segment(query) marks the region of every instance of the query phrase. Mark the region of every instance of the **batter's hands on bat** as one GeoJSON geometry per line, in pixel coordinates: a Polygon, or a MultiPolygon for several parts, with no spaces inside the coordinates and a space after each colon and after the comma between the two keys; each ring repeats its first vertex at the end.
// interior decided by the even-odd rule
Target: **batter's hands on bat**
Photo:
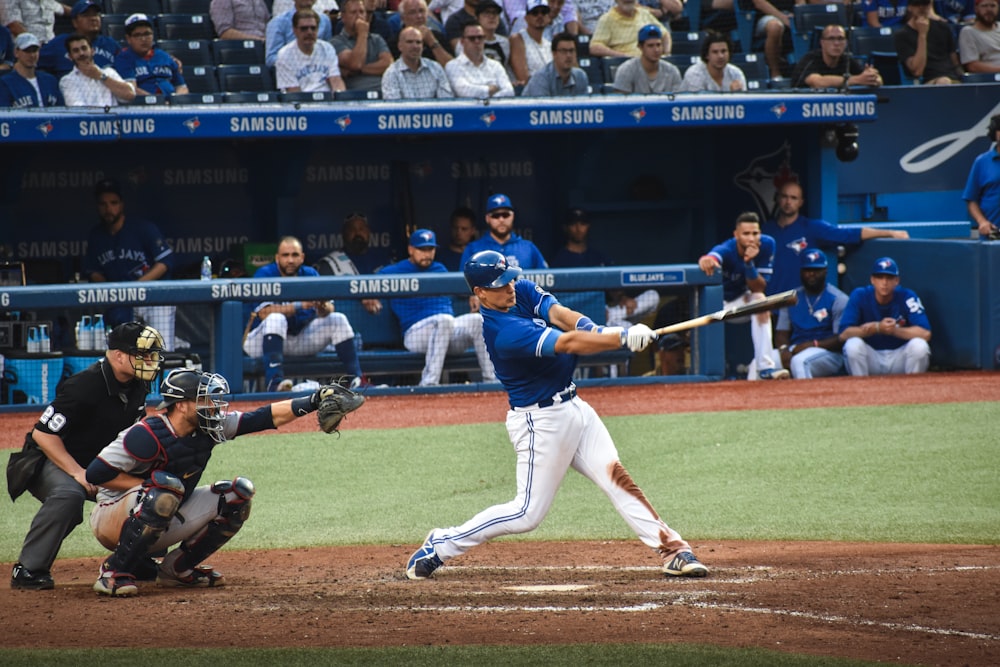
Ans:
{"type": "Polygon", "coordinates": [[[632,326],[628,328],[626,336],[626,346],[633,352],[639,352],[646,348],[655,338],[655,333],[646,325],[641,323],[632,326]]]}

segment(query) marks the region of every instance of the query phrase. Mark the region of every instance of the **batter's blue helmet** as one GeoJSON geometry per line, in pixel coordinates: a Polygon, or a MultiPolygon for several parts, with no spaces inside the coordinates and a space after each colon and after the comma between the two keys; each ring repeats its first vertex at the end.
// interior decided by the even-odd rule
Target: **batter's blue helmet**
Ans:
{"type": "Polygon", "coordinates": [[[824,269],[828,268],[828,261],[825,253],[819,250],[809,250],[801,255],[800,264],[800,269],[824,269]]]}
{"type": "Polygon", "coordinates": [[[480,287],[489,289],[502,287],[517,279],[522,273],[521,268],[514,266],[509,266],[506,257],[497,251],[485,250],[475,254],[469,259],[464,268],[465,279],[470,288],[480,287]]]}

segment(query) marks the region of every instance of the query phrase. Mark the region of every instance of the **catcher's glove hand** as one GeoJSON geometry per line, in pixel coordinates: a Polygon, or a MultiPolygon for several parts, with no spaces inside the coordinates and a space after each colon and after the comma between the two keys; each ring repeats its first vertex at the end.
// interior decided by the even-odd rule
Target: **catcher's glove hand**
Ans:
{"type": "Polygon", "coordinates": [[[328,434],[338,432],[338,427],[345,416],[361,407],[365,401],[364,396],[338,384],[322,385],[314,394],[312,398],[317,410],[317,416],[320,429],[328,434]]]}

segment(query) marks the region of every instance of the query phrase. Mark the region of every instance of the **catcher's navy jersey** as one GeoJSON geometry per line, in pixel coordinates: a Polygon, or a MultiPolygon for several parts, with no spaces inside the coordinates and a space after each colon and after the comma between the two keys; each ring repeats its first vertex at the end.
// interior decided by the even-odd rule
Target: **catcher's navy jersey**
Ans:
{"type": "Polygon", "coordinates": [[[570,385],[577,361],[577,355],[555,352],[555,342],[562,332],[547,325],[548,310],[558,302],[556,298],[529,280],[518,280],[515,284],[516,303],[507,313],[482,307],[484,339],[498,378],[508,393],[511,407],[525,407],[553,397],[570,385]]]}
{"type": "MultiPolygon", "coordinates": [[[[724,301],[731,301],[743,295],[747,290],[744,261],[738,251],[735,237],[713,247],[707,254],[715,258],[721,264],[723,292],[724,301]]],[[[760,238],[760,246],[758,255],[754,258],[753,262],[760,276],[769,282],[772,276],[775,247],[775,241],[772,237],[762,234],[760,238]]]]}
{"type": "MultiPolygon", "coordinates": [[[[853,289],[841,320],[841,329],[881,320],[888,317],[895,319],[900,327],[919,326],[930,331],[931,327],[922,303],[916,293],[907,288],[897,286],[888,305],[880,305],[875,298],[874,286],[870,285],[853,289]]],[[[905,345],[908,341],[889,335],[876,334],[864,340],[872,348],[878,350],[895,349],[905,345]]]]}

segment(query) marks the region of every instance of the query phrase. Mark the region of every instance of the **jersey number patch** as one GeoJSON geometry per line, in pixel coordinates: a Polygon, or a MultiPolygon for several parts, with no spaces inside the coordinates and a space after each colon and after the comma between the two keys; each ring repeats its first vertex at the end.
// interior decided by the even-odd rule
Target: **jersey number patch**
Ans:
{"type": "Polygon", "coordinates": [[[39,419],[39,423],[46,425],[48,429],[54,433],[58,433],[66,424],[66,417],[61,413],[56,413],[50,404],[45,410],[39,419]]]}

